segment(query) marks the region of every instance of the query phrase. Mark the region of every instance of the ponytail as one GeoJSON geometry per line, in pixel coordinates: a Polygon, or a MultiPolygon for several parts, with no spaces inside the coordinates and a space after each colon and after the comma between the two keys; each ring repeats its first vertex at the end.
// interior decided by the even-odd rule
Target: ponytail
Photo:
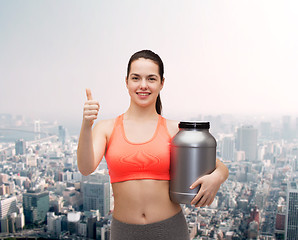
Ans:
{"type": "Polygon", "coordinates": [[[159,93],[157,98],[155,107],[158,114],[161,115],[162,111],[162,105],[160,95],[159,93]]]}

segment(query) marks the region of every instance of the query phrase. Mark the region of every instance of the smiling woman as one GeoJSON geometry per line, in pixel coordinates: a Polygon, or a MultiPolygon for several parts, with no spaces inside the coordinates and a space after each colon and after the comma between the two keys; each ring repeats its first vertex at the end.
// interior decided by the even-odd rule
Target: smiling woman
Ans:
{"type": "MultiPolygon", "coordinates": [[[[148,61],[150,61],[156,64],[150,66],[155,73],[153,75],[152,72],[148,74],[149,81],[157,81],[159,80],[161,84],[162,85],[160,90],[162,89],[164,82],[164,76],[163,78],[164,72],[164,66],[162,61],[160,57],[156,54],[151,51],[147,50],[143,50],[145,51],[139,51],[132,55],[128,63],[127,72],[126,83],[128,83],[128,79],[127,77],[131,75],[135,75],[135,80],[139,80],[140,76],[136,73],[130,70],[133,62],[139,62],[135,60],[147,60],[147,65],[151,65],[148,61]],[[155,68],[157,67],[158,69],[155,68]]],[[[155,107],[158,114],[161,114],[162,110],[162,105],[160,97],[159,93],[156,99],[156,103],[155,107]]],[[[140,67],[138,63],[136,67],[140,67]]]]}
{"type": "Polygon", "coordinates": [[[126,78],[126,85],[131,98],[131,104],[135,104],[135,107],[144,107],[149,104],[150,105],[156,102],[157,98],[159,98],[159,103],[156,103],[156,109],[157,113],[161,114],[161,104],[160,97],[159,93],[163,87],[164,79],[159,76],[159,66],[151,60],[143,58],[141,58],[137,61],[133,61],[130,66],[130,72],[126,78]]]}
{"type": "MultiPolygon", "coordinates": [[[[127,111],[115,119],[98,121],[92,130],[93,121],[97,118],[99,103],[91,98],[91,90],[87,90],[87,101],[84,108],[84,115],[77,152],[78,166],[83,175],[87,175],[93,172],[101,161],[104,155],[107,161],[114,197],[114,208],[111,229],[111,240],[155,239],[188,240],[189,236],[186,222],[179,204],[172,202],[169,195],[170,165],[170,142],[179,130],[177,121],[167,120],[161,116],[161,103],[159,94],[164,85],[163,68],[163,63],[158,55],[149,50],[144,50],[134,54],[130,59],[127,70],[126,85],[130,98],[130,105],[127,111]]],[[[196,197],[200,196],[200,200],[195,205],[199,207],[211,204],[220,186],[228,176],[228,170],[221,162],[217,160],[216,168],[211,174],[207,175],[193,183],[194,187],[201,183],[201,189],[196,197]]]]}

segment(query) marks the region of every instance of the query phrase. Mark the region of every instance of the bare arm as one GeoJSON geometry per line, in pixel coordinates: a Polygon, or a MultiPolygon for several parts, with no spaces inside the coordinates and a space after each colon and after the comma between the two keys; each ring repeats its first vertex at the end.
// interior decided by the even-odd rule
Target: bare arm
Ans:
{"type": "Polygon", "coordinates": [[[100,162],[104,154],[106,145],[106,139],[105,130],[103,122],[98,122],[92,130],[92,126],[96,118],[97,120],[97,115],[99,110],[99,106],[98,102],[92,99],[91,92],[88,88],[86,91],[87,96],[87,100],[84,106],[83,120],[81,128],[80,134],[77,151],[77,161],[79,170],[84,176],[88,175],[94,171],[100,162]]]}
{"type": "Polygon", "coordinates": [[[229,175],[229,171],[225,164],[222,162],[217,158],[216,161],[216,168],[213,173],[219,175],[219,179],[221,184],[224,182],[225,182],[229,175]]]}
{"type": "Polygon", "coordinates": [[[194,198],[191,203],[192,204],[196,205],[196,207],[210,206],[212,203],[222,183],[228,178],[229,172],[227,167],[218,159],[216,159],[216,169],[210,174],[205,175],[199,178],[192,184],[190,188],[192,189],[196,187],[200,184],[201,184],[200,190],[199,190],[198,194],[194,198]]]}

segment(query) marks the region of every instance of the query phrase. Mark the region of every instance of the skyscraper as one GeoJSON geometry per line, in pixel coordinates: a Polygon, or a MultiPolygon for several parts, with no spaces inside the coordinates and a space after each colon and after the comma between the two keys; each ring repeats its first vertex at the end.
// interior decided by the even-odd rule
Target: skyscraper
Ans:
{"type": "Polygon", "coordinates": [[[40,121],[36,120],[35,122],[34,120],[34,132],[39,133],[39,134],[36,134],[35,136],[35,140],[41,139],[40,138],[40,125],[40,121]]]}
{"type": "Polygon", "coordinates": [[[83,207],[85,211],[96,210],[98,209],[102,217],[108,214],[110,207],[110,190],[109,183],[107,182],[91,182],[85,181],[82,183],[83,197],[83,207]]]}
{"type": "Polygon", "coordinates": [[[87,237],[91,239],[95,239],[96,235],[96,225],[97,217],[95,216],[90,216],[89,218],[88,216],[87,225],[87,237]]]}
{"type": "Polygon", "coordinates": [[[59,236],[61,232],[61,224],[62,216],[56,216],[54,212],[48,212],[47,215],[47,232],[55,236],[59,236]]]}
{"type": "Polygon", "coordinates": [[[27,191],[28,192],[23,194],[23,205],[25,218],[25,222],[28,223],[41,223],[45,221],[46,219],[46,215],[49,209],[49,192],[27,191]]]}
{"type": "Polygon", "coordinates": [[[232,161],[234,158],[234,139],[231,137],[224,137],[222,141],[222,157],[224,160],[228,160],[232,161]]]}
{"type": "Polygon", "coordinates": [[[296,132],[295,137],[297,140],[298,138],[298,116],[296,119],[295,130],[296,128],[295,134],[296,132]]]}
{"type": "Polygon", "coordinates": [[[99,210],[99,211],[102,217],[108,214],[110,210],[110,188],[109,175],[108,175],[103,172],[95,172],[87,176],[83,176],[82,181],[81,187],[83,194],[83,207],[85,211],[95,210],[99,210]]]}
{"type": "Polygon", "coordinates": [[[70,233],[71,234],[77,234],[78,229],[78,225],[81,217],[81,212],[68,212],[67,216],[67,220],[68,230],[70,233]]]}
{"type": "Polygon", "coordinates": [[[1,197],[0,200],[0,219],[7,217],[11,214],[17,212],[17,200],[15,196],[11,196],[9,197],[1,197]]]}
{"type": "Polygon", "coordinates": [[[282,138],[286,140],[290,140],[292,139],[291,122],[291,117],[289,116],[283,116],[282,121],[282,138]]]}
{"type": "Polygon", "coordinates": [[[21,155],[25,154],[26,150],[25,141],[22,139],[20,139],[15,142],[15,147],[16,155],[21,155]]]}
{"type": "Polygon", "coordinates": [[[59,139],[64,145],[66,138],[66,129],[62,126],[61,125],[58,127],[59,131],[59,139]]]}
{"type": "Polygon", "coordinates": [[[285,239],[288,240],[296,240],[298,235],[298,187],[296,182],[292,181],[288,183],[287,190],[287,206],[286,215],[285,234],[285,239]]]}
{"type": "Polygon", "coordinates": [[[293,159],[292,166],[293,170],[298,172],[298,147],[294,147],[292,150],[293,159]]]}
{"type": "Polygon", "coordinates": [[[239,128],[237,129],[236,144],[236,149],[239,151],[244,151],[246,160],[251,161],[257,161],[257,128],[256,130],[253,126],[247,125],[246,125],[239,128]]]}
{"type": "Polygon", "coordinates": [[[271,127],[271,123],[269,122],[261,122],[260,125],[260,137],[264,139],[269,139],[271,136],[272,131],[271,127]]]}

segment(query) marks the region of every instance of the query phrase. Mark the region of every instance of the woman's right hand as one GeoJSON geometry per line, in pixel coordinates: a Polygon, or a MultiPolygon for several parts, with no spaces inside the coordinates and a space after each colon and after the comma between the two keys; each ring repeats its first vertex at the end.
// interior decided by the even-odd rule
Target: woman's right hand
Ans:
{"type": "Polygon", "coordinates": [[[92,126],[97,117],[99,110],[100,106],[98,101],[94,100],[93,100],[92,96],[91,91],[90,89],[86,89],[86,92],[87,100],[84,105],[83,118],[83,123],[89,126],[92,126]]]}

